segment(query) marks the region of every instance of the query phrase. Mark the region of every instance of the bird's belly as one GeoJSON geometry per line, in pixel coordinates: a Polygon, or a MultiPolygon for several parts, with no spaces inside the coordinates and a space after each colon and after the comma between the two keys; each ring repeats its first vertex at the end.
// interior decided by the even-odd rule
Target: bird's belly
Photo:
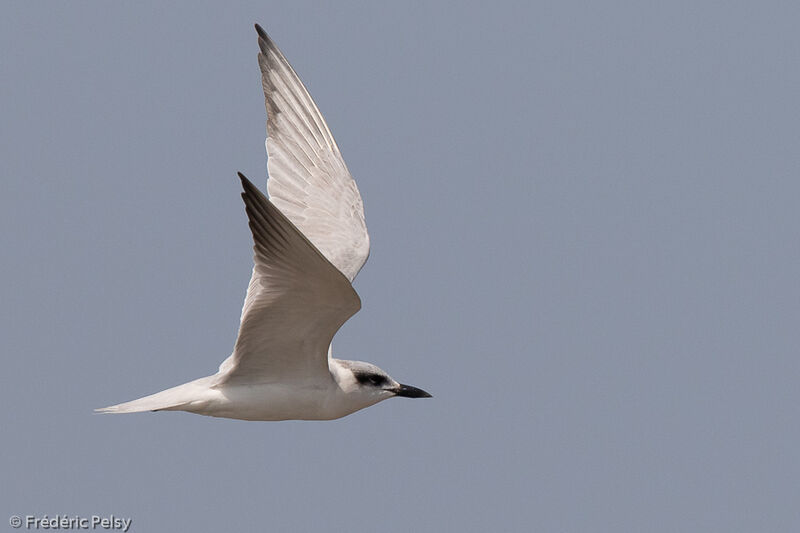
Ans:
{"type": "Polygon", "coordinates": [[[184,408],[189,412],[211,416],[257,421],[272,421],[297,419],[306,420],[322,420],[338,418],[348,414],[336,405],[334,391],[324,387],[289,386],[280,384],[256,384],[252,385],[222,385],[212,399],[184,408]]]}

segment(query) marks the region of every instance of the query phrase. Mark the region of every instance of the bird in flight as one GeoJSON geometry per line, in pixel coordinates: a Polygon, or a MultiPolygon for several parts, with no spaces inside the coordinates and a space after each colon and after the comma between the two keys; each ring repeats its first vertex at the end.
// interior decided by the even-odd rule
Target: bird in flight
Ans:
{"type": "Polygon", "coordinates": [[[297,74],[265,31],[256,24],[260,52],[258,56],[267,111],[268,199],[241,173],[242,195],[254,242],[254,267],[243,307],[239,331],[232,354],[222,362],[217,373],[135,400],[99,409],[103,414],[169,410],[245,420],[334,420],[392,397],[429,398],[427,391],[399,383],[374,364],[333,358],[330,349],[332,338],[345,321],[358,311],[362,304],[351,284],[367,259],[370,249],[361,196],[326,122],[297,74]]]}

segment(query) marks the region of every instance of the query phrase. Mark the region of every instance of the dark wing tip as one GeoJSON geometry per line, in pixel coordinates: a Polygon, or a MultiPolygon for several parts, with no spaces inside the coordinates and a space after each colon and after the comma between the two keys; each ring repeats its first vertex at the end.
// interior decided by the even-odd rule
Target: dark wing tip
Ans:
{"type": "Polygon", "coordinates": [[[256,188],[250,180],[240,172],[236,172],[242,184],[243,189],[246,191],[250,191],[256,188]]]}
{"type": "Polygon", "coordinates": [[[260,50],[263,54],[267,54],[267,52],[270,48],[274,48],[275,46],[270,38],[264,29],[260,25],[256,23],[255,26],[258,36],[258,42],[260,50]]]}
{"type": "Polygon", "coordinates": [[[250,225],[256,245],[267,246],[276,235],[282,235],[280,231],[275,229],[269,222],[273,217],[279,216],[261,191],[246,177],[241,172],[237,172],[241,181],[243,189],[241,196],[244,202],[250,225]],[[265,228],[273,227],[271,230],[265,228]]]}
{"type": "Polygon", "coordinates": [[[243,196],[249,196],[258,199],[258,201],[265,200],[267,199],[262,192],[245,176],[241,172],[237,172],[239,178],[240,178],[242,185],[244,191],[243,196]]]}
{"type": "Polygon", "coordinates": [[[237,172],[237,174],[241,182],[242,187],[245,192],[244,194],[249,190],[247,189],[252,189],[253,185],[246,176],[244,176],[241,172],[237,172]]]}

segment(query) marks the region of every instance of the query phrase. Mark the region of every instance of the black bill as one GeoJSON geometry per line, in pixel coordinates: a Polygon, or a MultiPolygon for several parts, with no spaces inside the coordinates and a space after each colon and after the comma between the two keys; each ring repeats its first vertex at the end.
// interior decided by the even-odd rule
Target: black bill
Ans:
{"type": "Polygon", "coordinates": [[[428,398],[432,397],[432,395],[421,389],[411,386],[402,384],[395,391],[396,396],[406,397],[411,398],[428,398]]]}

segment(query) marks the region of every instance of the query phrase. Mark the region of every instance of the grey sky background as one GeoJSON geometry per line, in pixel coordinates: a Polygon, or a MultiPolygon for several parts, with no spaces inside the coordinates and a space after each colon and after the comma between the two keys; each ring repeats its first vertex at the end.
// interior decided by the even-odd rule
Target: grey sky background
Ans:
{"type": "Polygon", "coordinates": [[[792,2],[686,2],[647,7],[641,2],[468,3],[302,2],[6,2],[0,20],[0,250],[2,480],[0,488],[1,529],[10,515],[114,515],[133,518],[132,531],[664,531],[797,531],[800,527],[800,368],[798,207],[800,163],[800,8],[792,2]],[[433,401],[390,400],[335,422],[258,423],[222,420],[181,413],[98,416],[91,409],[144,395],[214,372],[232,348],[253,259],[236,170],[265,187],[265,118],[253,22],[264,25],[304,80],[331,127],[364,198],[373,253],[355,283],[364,307],[334,339],[335,355],[377,363],[398,379],[433,392],[433,401]]]}

